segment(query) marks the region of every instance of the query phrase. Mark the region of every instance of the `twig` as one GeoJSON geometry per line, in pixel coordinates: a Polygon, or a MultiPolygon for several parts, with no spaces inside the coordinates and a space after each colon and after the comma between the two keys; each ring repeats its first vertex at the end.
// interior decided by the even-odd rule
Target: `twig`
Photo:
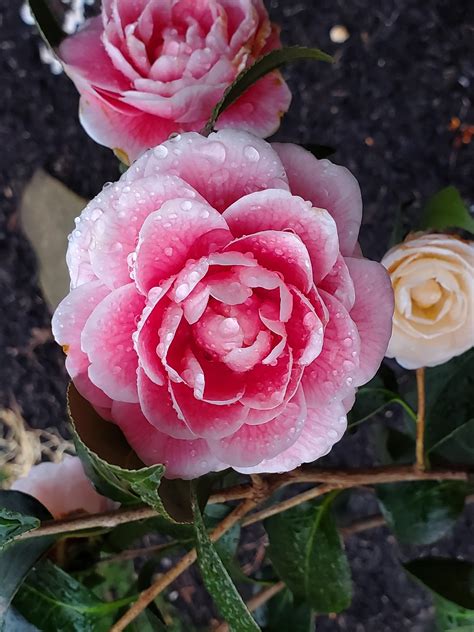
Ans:
{"type": "MultiPolygon", "coordinates": [[[[159,578],[154,584],[140,594],[137,600],[125,614],[111,627],[110,632],[120,632],[136,618],[147,606],[183,572],[193,564],[197,557],[196,549],[194,548],[181,558],[179,562],[166,573],[159,578]]],[[[233,511],[211,532],[210,537],[211,541],[215,542],[222,536],[257,504],[258,500],[252,499],[248,499],[243,502],[233,511]]]]}
{"type": "MultiPolygon", "coordinates": [[[[285,588],[285,583],[281,581],[266,588],[261,591],[247,602],[247,607],[250,612],[253,612],[263,605],[281,591],[285,588]]],[[[213,629],[213,632],[228,632],[230,629],[227,623],[221,623],[218,627],[213,629]]]]}
{"type": "Polygon", "coordinates": [[[425,370],[423,367],[416,370],[417,394],[418,403],[417,408],[417,415],[416,426],[417,430],[416,439],[416,468],[421,471],[425,470],[424,440],[425,428],[425,370]]]}
{"type": "Polygon", "coordinates": [[[380,514],[366,518],[356,521],[350,525],[346,527],[341,528],[340,532],[343,538],[346,538],[351,536],[371,529],[380,527],[385,526],[386,522],[383,516],[380,514]]]}
{"type": "Polygon", "coordinates": [[[97,561],[95,564],[96,566],[108,563],[131,560],[141,557],[145,557],[174,547],[183,543],[176,540],[173,540],[168,542],[150,546],[133,549],[127,549],[115,555],[110,555],[97,561]]]}
{"type": "MultiPolygon", "coordinates": [[[[313,468],[299,469],[292,472],[280,475],[274,475],[262,478],[266,485],[259,491],[266,497],[281,487],[297,483],[327,483],[330,489],[341,487],[345,488],[383,483],[418,480],[459,480],[468,481],[469,472],[465,470],[439,470],[419,471],[410,466],[396,467],[375,468],[366,470],[324,470],[313,468]]],[[[149,507],[140,506],[132,509],[121,509],[100,514],[79,516],[68,519],[45,521],[38,528],[20,535],[17,539],[28,539],[48,535],[56,535],[96,528],[112,528],[118,525],[154,517],[158,515],[156,511],[149,507]]],[[[209,504],[237,498],[246,498],[252,489],[251,485],[240,486],[211,495],[209,504]]]]}
{"type": "Polygon", "coordinates": [[[269,517],[285,511],[302,503],[320,496],[338,487],[331,484],[327,484],[312,488],[300,494],[272,506],[266,508],[249,516],[242,521],[242,526],[247,526],[263,520],[269,517]]]}

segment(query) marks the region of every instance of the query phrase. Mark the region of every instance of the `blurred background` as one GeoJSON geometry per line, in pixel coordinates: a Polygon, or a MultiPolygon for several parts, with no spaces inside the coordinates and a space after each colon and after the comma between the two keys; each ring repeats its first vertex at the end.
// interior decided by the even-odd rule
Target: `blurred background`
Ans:
{"type": "MultiPolygon", "coordinates": [[[[474,83],[474,4],[466,0],[266,0],[273,20],[281,25],[283,43],[319,47],[335,56],[334,67],[302,61],[284,69],[294,96],[292,107],[275,138],[279,140],[330,145],[338,150],[331,159],[348,167],[360,181],[364,203],[364,222],[360,239],[365,255],[379,260],[387,248],[397,209],[402,206],[405,226],[416,220],[422,201],[449,183],[457,187],[468,204],[474,201],[472,168],[474,141],[474,116],[471,108],[474,83]]],[[[72,229],[69,218],[55,217],[43,199],[41,210],[22,221],[20,208],[26,187],[39,168],[85,199],[95,196],[105,182],[118,179],[118,162],[110,151],[95,144],[80,127],[77,114],[78,96],[72,83],[46,55],[21,0],[0,0],[0,419],[13,413],[33,428],[55,427],[65,434],[65,377],[63,353],[50,338],[50,309],[39,286],[38,259],[24,228],[34,241],[42,226],[57,226],[52,238],[64,242],[66,233],[72,229]]],[[[317,617],[318,631],[383,632],[427,632],[433,629],[431,599],[400,569],[400,560],[417,555],[446,553],[474,561],[474,512],[471,504],[451,536],[430,547],[400,550],[386,527],[358,534],[346,540],[356,588],[352,607],[336,617],[317,617]]],[[[331,455],[331,464],[352,467],[374,465],[374,450],[362,430],[354,435],[348,435],[331,455]]],[[[370,494],[357,493],[346,510],[355,517],[378,511],[370,494]]],[[[69,14],[72,29],[86,2],[56,0],[69,14]]],[[[196,622],[204,626],[210,617],[205,603],[194,606],[196,622]]],[[[180,579],[192,587],[195,574],[180,579]]],[[[72,198],[80,210],[82,201],[72,198]]],[[[65,265],[59,256],[58,270],[65,265]]]]}

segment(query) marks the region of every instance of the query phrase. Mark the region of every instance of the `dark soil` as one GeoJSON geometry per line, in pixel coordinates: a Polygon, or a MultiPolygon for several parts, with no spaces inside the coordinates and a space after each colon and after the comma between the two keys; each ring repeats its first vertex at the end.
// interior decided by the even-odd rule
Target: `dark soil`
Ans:
{"type": "MultiPolygon", "coordinates": [[[[450,131],[451,118],[457,117],[465,124],[474,123],[470,109],[474,76],[472,65],[473,4],[467,0],[271,0],[270,9],[274,19],[282,25],[284,43],[318,46],[335,55],[337,63],[332,67],[321,64],[301,63],[286,70],[294,96],[293,106],[278,135],[278,139],[325,144],[338,148],[335,160],[349,167],[359,179],[365,203],[365,217],[361,239],[365,254],[379,259],[386,249],[395,211],[403,202],[415,201],[405,215],[407,224],[416,217],[423,199],[448,184],[456,185],[467,200],[474,201],[472,182],[472,145],[460,143],[458,131],[450,131]],[[328,37],[331,26],[343,24],[351,35],[344,45],[333,45],[328,37]]],[[[42,342],[35,331],[49,327],[50,315],[38,288],[35,256],[20,229],[16,211],[23,188],[39,166],[84,197],[94,196],[106,181],[117,179],[117,162],[109,151],[94,144],[81,129],[77,117],[78,96],[66,76],[53,76],[38,57],[38,35],[19,19],[20,0],[0,0],[0,150],[0,408],[18,403],[27,422],[33,427],[64,426],[66,379],[61,351],[51,342],[42,342]]],[[[452,535],[429,549],[401,551],[385,528],[352,537],[348,542],[355,587],[352,607],[334,619],[318,618],[318,631],[384,632],[433,630],[431,602],[426,593],[405,576],[399,560],[426,552],[448,554],[474,560],[473,528],[474,511],[466,511],[452,535]]],[[[332,462],[354,466],[371,463],[370,445],[362,435],[346,437],[333,453],[332,462]]],[[[378,511],[370,496],[361,493],[351,501],[354,516],[378,511]]]]}

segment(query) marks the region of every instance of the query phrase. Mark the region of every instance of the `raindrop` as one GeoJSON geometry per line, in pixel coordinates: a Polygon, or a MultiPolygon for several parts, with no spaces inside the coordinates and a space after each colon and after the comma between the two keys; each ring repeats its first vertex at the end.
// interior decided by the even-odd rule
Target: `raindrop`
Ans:
{"type": "Polygon", "coordinates": [[[164,250],[165,255],[169,257],[171,257],[173,254],[173,248],[169,247],[166,247],[164,250]]]}
{"type": "Polygon", "coordinates": [[[103,185],[103,189],[102,190],[109,188],[113,183],[111,182],[107,182],[103,185]]]}
{"type": "Polygon", "coordinates": [[[208,158],[214,160],[215,162],[222,163],[225,161],[227,152],[225,146],[220,142],[215,141],[206,143],[202,148],[200,152],[208,158]]]}
{"type": "Polygon", "coordinates": [[[181,209],[185,211],[187,211],[191,210],[192,206],[192,202],[191,202],[187,200],[181,203],[181,209]]]}
{"type": "Polygon", "coordinates": [[[91,220],[95,222],[96,221],[103,215],[103,210],[99,208],[96,208],[92,211],[91,216],[91,220]]]}
{"type": "Polygon", "coordinates": [[[178,132],[174,132],[170,134],[169,139],[171,141],[175,142],[179,142],[181,139],[181,134],[177,133],[178,132]]]}
{"type": "Polygon", "coordinates": [[[260,154],[256,148],[250,145],[244,148],[244,156],[251,162],[258,162],[260,158],[260,154]]]}

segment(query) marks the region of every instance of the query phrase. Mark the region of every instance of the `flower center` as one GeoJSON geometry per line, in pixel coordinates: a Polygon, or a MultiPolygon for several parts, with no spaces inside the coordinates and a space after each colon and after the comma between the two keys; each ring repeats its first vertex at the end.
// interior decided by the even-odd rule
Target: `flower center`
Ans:
{"type": "Polygon", "coordinates": [[[411,291],[411,296],[420,308],[428,308],[436,304],[440,299],[442,295],[442,291],[438,282],[434,279],[430,279],[415,287],[411,291]]]}

